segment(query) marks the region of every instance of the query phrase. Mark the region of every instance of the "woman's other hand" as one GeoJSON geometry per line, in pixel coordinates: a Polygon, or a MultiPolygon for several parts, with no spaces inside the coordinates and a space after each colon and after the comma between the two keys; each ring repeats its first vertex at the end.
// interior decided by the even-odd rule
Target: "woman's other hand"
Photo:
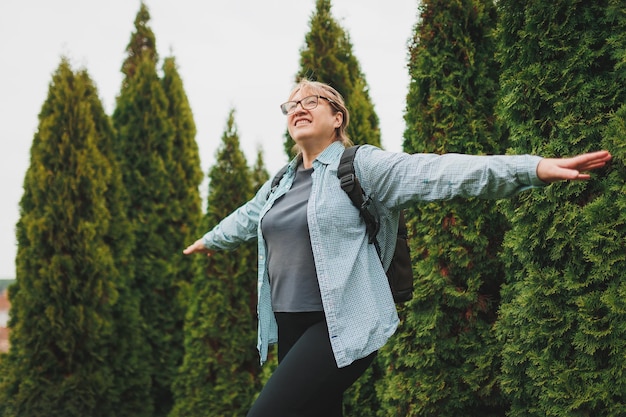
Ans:
{"type": "Polygon", "coordinates": [[[589,180],[590,174],[582,173],[603,167],[612,157],[609,152],[605,150],[583,154],[569,158],[545,158],[541,160],[537,166],[537,174],[538,178],[547,183],[565,180],[589,180]]]}
{"type": "Polygon", "coordinates": [[[183,254],[187,255],[195,253],[205,253],[208,255],[206,256],[211,256],[215,251],[208,249],[204,244],[202,239],[199,239],[185,249],[183,250],[183,254]]]}

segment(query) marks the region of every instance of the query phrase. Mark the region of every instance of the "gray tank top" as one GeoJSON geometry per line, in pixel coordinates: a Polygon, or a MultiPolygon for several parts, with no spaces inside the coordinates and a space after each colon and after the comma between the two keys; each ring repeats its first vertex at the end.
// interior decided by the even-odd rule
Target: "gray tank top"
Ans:
{"type": "Polygon", "coordinates": [[[270,282],[273,312],[300,312],[319,311],[323,310],[308,228],[307,219],[307,205],[312,185],[311,175],[314,168],[304,169],[301,164],[297,170],[295,178],[290,190],[276,201],[273,206],[265,215],[262,220],[261,227],[267,248],[267,259],[270,282]]]}

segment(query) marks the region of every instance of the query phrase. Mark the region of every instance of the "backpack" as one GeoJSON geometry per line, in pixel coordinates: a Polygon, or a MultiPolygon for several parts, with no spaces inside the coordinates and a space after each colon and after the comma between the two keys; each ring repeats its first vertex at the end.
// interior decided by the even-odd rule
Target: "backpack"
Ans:
{"type": "MultiPolygon", "coordinates": [[[[369,210],[371,199],[362,189],[358,179],[355,174],[354,159],[359,145],[345,149],[341,158],[337,173],[342,188],[348,195],[352,203],[359,211],[365,223],[369,243],[374,245],[380,259],[381,252],[377,237],[379,226],[379,221],[369,210]]],[[[403,212],[400,212],[400,216],[395,251],[390,265],[386,272],[390,288],[395,302],[400,304],[409,301],[413,294],[413,274],[408,241],[408,234],[403,212]]],[[[286,165],[273,178],[270,194],[274,192],[287,169],[286,165]]]]}

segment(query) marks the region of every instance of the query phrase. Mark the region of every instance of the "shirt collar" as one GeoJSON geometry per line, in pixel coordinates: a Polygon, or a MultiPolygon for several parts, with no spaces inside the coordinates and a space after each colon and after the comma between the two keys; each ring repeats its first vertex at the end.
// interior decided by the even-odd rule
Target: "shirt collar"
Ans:
{"type": "MultiPolygon", "coordinates": [[[[319,164],[328,165],[335,161],[339,159],[343,153],[345,147],[341,141],[335,141],[322,151],[322,153],[314,160],[313,165],[319,164]]],[[[290,175],[296,171],[298,164],[300,164],[302,160],[302,156],[298,155],[290,161],[287,173],[290,175]]]]}
{"type": "Polygon", "coordinates": [[[322,164],[327,165],[338,160],[343,152],[345,148],[342,142],[338,141],[335,141],[329,145],[315,160],[322,164]]]}

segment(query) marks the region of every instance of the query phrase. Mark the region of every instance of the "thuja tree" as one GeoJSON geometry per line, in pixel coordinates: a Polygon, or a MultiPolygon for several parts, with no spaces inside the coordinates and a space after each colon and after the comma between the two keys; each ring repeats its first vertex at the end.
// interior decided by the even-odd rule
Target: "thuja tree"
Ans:
{"type": "Polygon", "coordinates": [[[258,190],[269,178],[269,174],[265,166],[262,150],[260,148],[257,152],[257,157],[254,165],[251,170],[251,184],[253,190],[258,190]]]}
{"type": "MultiPolygon", "coordinates": [[[[503,416],[507,407],[496,387],[499,347],[493,329],[499,304],[499,292],[504,274],[498,255],[507,223],[493,201],[472,198],[419,204],[408,211],[416,283],[414,300],[401,309],[402,323],[396,336],[381,354],[388,374],[379,388],[385,415],[424,416],[503,416]]],[[[498,87],[498,68],[494,59],[495,45],[492,35],[496,25],[496,10],[491,0],[424,0],[420,6],[420,16],[410,48],[409,70],[411,79],[405,116],[406,124],[404,148],[407,152],[490,154],[503,152],[505,143],[494,119],[494,109],[498,87]]]]}
{"type": "Polygon", "coordinates": [[[149,352],[144,358],[149,367],[151,378],[151,404],[155,416],[166,416],[172,406],[171,384],[183,355],[182,309],[179,294],[181,280],[178,254],[184,246],[185,234],[193,220],[194,197],[190,193],[192,180],[187,184],[179,167],[187,161],[174,159],[190,156],[191,172],[195,163],[192,148],[174,150],[174,146],[189,142],[194,127],[188,122],[190,115],[173,70],[166,65],[165,70],[167,74],[164,81],[159,78],[156,68],[157,53],[154,49],[154,36],[148,27],[149,13],[142,3],[128,49],[128,57],[121,68],[125,76],[113,116],[114,125],[117,131],[115,147],[128,197],[126,209],[135,240],[132,263],[134,268],[133,291],[140,296],[141,315],[145,323],[143,336],[149,352]],[[178,201],[184,194],[190,201],[178,201]],[[179,101],[171,103],[168,98],[179,101]]]}
{"type": "Polygon", "coordinates": [[[200,229],[202,214],[199,186],[203,178],[198,147],[195,140],[196,128],[189,102],[174,57],[169,57],[164,61],[162,84],[168,103],[168,115],[173,127],[172,154],[169,160],[171,166],[168,170],[171,190],[171,200],[168,208],[170,212],[167,224],[172,241],[170,243],[172,250],[169,261],[172,272],[172,282],[178,286],[178,301],[171,307],[179,309],[174,313],[179,321],[176,325],[178,329],[182,328],[186,311],[189,285],[200,272],[198,262],[189,262],[183,258],[182,249],[195,240],[200,229]]]}
{"type": "MultiPolygon", "coordinates": [[[[93,416],[142,415],[136,403],[125,405],[127,387],[142,385],[138,379],[124,381],[122,367],[134,367],[132,360],[122,364],[123,359],[133,358],[133,340],[118,340],[117,330],[127,327],[117,325],[113,319],[126,307],[131,313],[128,324],[133,325],[132,306],[119,298],[123,294],[124,284],[114,256],[124,248],[109,245],[114,238],[121,236],[111,215],[117,212],[109,198],[120,190],[121,184],[113,172],[113,164],[99,148],[99,143],[110,143],[112,131],[103,116],[95,89],[86,72],[75,74],[64,59],[53,76],[46,101],[39,116],[39,127],[31,146],[31,161],[24,180],[24,193],[20,203],[20,217],[17,227],[18,252],[16,260],[17,283],[11,288],[11,349],[4,361],[0,397],[4,416],[93,416]]],[[[141,388],[132,395],[141,397],[141,388]]]]}
{"type": "Polygon", "coordinates": [[[617,155],[612,168],[595,173],[589,182],[553,184],[546,189],[525,194],[512,201],[509,211],[513,227],[505,241],[508,283],[503,294],[502,314],[499,329],[504,345],[502,389],[512,402],[511,416],[557,416],[569,415],[620,416],[626,414],[626,379],[623,372],[623,359],[625,355],[624,260],[623,244],[626,231],[624,224],[624,109],[620,109],[626,99],[626,68],[624,59],[626,48],[626,20],[623,1],[557,1],[553,2],[501,0],[497,3],[501,14],[499,37],[502,65],[502,115],[510,129],[513,149],[516,153],[530,152],[548,156],[567,156],[597,149],[604,144],[617,155]]]}
{"type": "MultiPolygon", "coordinates": [[[[364,144],[381,145],[379,122],[369,95],[369,88],[359,63],[352,51],[352,44],[348,34],[331,15],[331,0],[316,0],[316,10],[310,21],[310,30],[305,37],[305,45],[301,51],[300,68],[295,81],[306,78],[327,83],[339,91],[343,96],[350,113],[350,123],[346,132],[355,144],[364,144]]],[[[289,157],[293,155],[291,151],[294,143],[287,133],[285,144],[285,149],[289,157]]]]}
{"type": "MultiPolygon", "coordinates": [[[[329,84],[342,94],[350,114],[350,122],[346,133],[355,144],[370,144],[381,147],[379,121],[369,94],[369,88],[359,62],[352,50],[352,45],[349,35],[339,24],[332,15],[332,5],[330,0],[316,0],[316,9],[310,20],[310,30],[305,36],[305,44],[300,53],[300,69],[296,76],[296,82],[303,78],[319,81],[329,84]]],[[[370,371],[360,379],[346,395],[346,408],[349,413],[375,409],[376,403],[373,388],[375,378],[370,371]]],[[[293,156],[292,150],[294,142],[287,133],[284,146],[288,156],[293,156]]]]}
{"type": "MultiPolygon", "coordinates": [[[[369,88],[357,57],[353,54],[351,41],[348,33],[341,27],[332,14],[332,5],[330,0],[316,0],[316,9],[310,20],[310,30],[305,36],[305,46],[301,49],[300,69],[296,76],[296,81],[305,78],[329,84],[342,94],[350,114],[350,122],[346,133],[355,144],[369,144],[381,147],[379,121],[369,94],[369,88]]],[[[364,412],[370,412],[377,408],[374,390],[374,385],[378,375],[368,371],[345,395],[347,412],[365,416],[364,412]]],[[[291,150],[294,144],[293,140],[286,134],[285,149],[288,155],[292,156],[291,150]]],[[[371,368],[377,368],[376,362],[371,368]]]]}
{"type": "MultiPolygon", "coordinates": [[[[192,284],[191,298],[185,324],[185,358],[174,386],[177,402],[170,416],[175,417],[245,415],[260,387],[258,355],[256,351],[256,240],[242,245],[233,251],[217,252],[207,259],[203,257],[204,271],[192,284]]],[[[210,184],[208,198],[208,209],[205,221],[207,231],[253,196],[249,169],[239,145],[239,140],[233,111],[231,110],[214,165],[209,174],[210,184]]]]}
{"type": "MultiPolygon", "coordinates": [[[[163,67],[163,75],[162,84],[168,103],[167,112],[173,126],[172,150],[170,174],[173,197],[172,206],[173,216],[170,224],[180,236],[179,243],[183,244],[196,235],[202,215],[199,187],[203,177],[198,146],[195,139],[196,129],[192,111],[174,58],[170,57],[165,60],[163,67]]],[[[182,259],[172,260],[178,264],[182,259]]]]}
{"type": "Polygon", "coordinates": [[[126,214],[127,193],[123,184],[122,175],[114,149],[115,134],[110,118],[105,112],[94,85],[85,73],[80,73],[86,87],[85,100],[91,104],[92,117],[98,136],[98,148],[111,166],[110,177],[107,182],[107,189],[104,195],[110,215],[109,230],[103,237],[110,250],[115,262],[116,274],[111,277],[117,284],[117,300],[113,306],[114,348],[109,360],[114,373],[114,387],[109,399],[117,402],[113,415],[131,417],[152,416],[149,397],[150,377],[149,370],[144,359],[147,351],[141,331],[143,324],[139,307],[140,298],[136,292],[133,283],[133,269],[131,252],[134,247],[134,236],[126,214]]]}
{"type": "Polygon", "coordinates": [[[158,55],[156,47],[156,38],[152,30],[148,24],[150,19],[150,14],[148,8],[142,1],[134,22],[135,31],[132,33],[130,41],[126,49],[127,56],[124,61],[121,69],[125,77],[124,84],[134,76],[142,60],[147,57],[150,60],[156,63],[158,60],[158,55]]]}

